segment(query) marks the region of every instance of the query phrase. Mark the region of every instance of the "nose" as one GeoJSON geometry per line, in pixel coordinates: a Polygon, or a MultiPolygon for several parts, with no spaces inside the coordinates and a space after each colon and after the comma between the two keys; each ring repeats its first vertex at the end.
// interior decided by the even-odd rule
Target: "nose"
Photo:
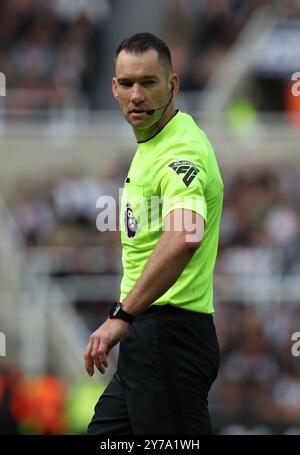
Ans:
{"type": "Polygon", "coordinates": [[[143,91],[140,85],[135,83],[132,87],[130,99],[130,101],[136,105],[141,104],[144,100],[144,96],[143,91]]]}

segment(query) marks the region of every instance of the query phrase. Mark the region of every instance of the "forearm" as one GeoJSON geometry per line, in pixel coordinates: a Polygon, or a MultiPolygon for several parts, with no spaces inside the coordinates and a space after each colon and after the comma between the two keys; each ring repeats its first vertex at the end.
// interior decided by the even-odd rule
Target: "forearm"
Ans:
{"type": "Polygon", "coordinates": [[[148,261],[144,270],[139,280],[123,302],[122,301],[124,310],[131,314],[138,315],[146,309],[156,300],[168,290],[176,281],[194,254],[195,249],[185,246],[179,233],[164,232],[161,237],[148,261]]]}

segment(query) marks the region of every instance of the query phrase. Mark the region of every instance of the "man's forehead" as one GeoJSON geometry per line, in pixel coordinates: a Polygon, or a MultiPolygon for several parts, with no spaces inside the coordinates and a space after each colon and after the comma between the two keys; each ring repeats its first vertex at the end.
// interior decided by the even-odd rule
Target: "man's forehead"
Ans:
{"type": "Polygon", "coordinates": [[[157,51],[153,49],[150,49],[140,54],[133,54],[128,52],[124,50],[121,51],[116,60],[116,76],[121,78],[142,77],[146,75],[156,75],[160,76],[165,72],[165,68],[161,63],[157,51]]]}

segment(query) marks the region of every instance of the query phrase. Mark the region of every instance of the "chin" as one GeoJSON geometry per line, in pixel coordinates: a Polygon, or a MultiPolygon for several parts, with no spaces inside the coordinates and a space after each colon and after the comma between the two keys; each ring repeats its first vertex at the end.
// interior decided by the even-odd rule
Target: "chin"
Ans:
{"type": "Polygon", "coordinates": [[[137,119],[131,120],[133,119],[128,119],[128,121],[133,127],[138,129],[142,129],[148,126],[149,124],[149,119],[137,119]]]}

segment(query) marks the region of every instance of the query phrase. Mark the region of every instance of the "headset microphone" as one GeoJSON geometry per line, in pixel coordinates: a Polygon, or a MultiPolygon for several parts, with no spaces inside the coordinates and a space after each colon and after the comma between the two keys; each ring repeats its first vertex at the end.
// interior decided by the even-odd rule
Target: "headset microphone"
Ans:
{"type": "Polygon", "coordinates": [[[167,104],[160,107],[154,109],[150,109],[145,111],[148,116],[149,114],[149,116],[154,114],[157,110],[163,109],[169,105],[169,103],[167,103],[167,104]]]}

